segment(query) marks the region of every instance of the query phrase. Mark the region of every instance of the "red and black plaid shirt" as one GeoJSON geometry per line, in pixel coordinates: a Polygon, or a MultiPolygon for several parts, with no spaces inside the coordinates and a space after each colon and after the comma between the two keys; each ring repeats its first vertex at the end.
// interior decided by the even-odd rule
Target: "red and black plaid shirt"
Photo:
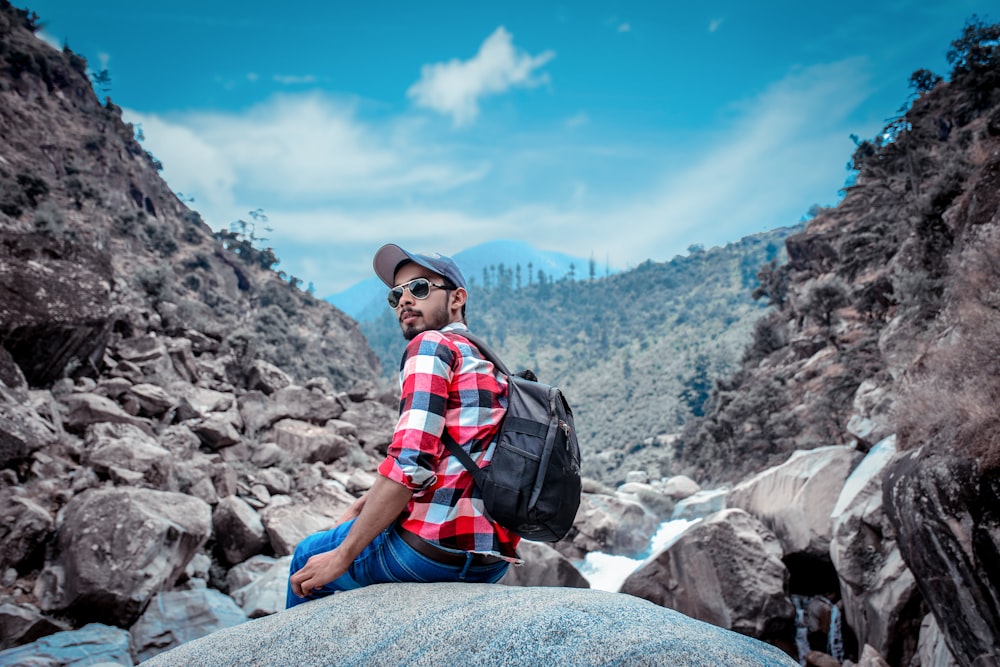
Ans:
{"type": "Polygon", "coordinates": [[[450,454],[441,438],[445,431],[481,466],[491,459],[495,446],[493,441],[507,405],[507,382],[467,339],[461,336],[464,325],[453,323],[439,330],[421,332],[408,343],[401,365],[401,390],[400,415],[387,456],[377,470],[380,474],[413,490],[414,494],[400,521],[402,527],[432,543],[448,548],[500,556],[516,562],[519,537],[488,520],[484,514],[481,494],[461,462],[450,454]]]}

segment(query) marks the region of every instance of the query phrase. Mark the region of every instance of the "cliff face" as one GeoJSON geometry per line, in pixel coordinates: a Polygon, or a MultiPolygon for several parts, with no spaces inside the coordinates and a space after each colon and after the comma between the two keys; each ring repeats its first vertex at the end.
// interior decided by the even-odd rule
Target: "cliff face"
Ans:
{"type": "Polygon", "coordinates": [[[270,269],[272,257],[239,234],[220,241],[194,211],[187,208],[159,177],[157,160],[142,148],[110,99],[101,105],[89,83],[84,59],[68,51],[57,51],[34,36],[32,19],[4,1],[0,17],[0,256],[0,340],[34,386],[44,386],[64,376],[94,376],[102,370],[103,348],[114,335],[125,337],[195,331],[240,352],[245,358],[263,357],[304,380],[315,375],[327,377],[338,390],[377,379],[377,361],[353,322],[336,309],[289,284],[270,269]]]}
{"type": "Polygon", "coordinates": [[[994,432],[997,385],[996,350],[1000,344],[996,306],[1000,226],[1000,58],[995,39],[996,26],[972,26],[952,50],[955,68],[950,81],[927,82],[906,113],[889,124],[880,139],[860,142],[853,161],[858,174],[839,206],[819,212],[804,232],[787,239],[788,263],[763,268],[759,293],[769,299],[773,311],[758,323],[740,371],[719,383],[706,418],[690,427],[684,435],[683,467],[702,477],[729,481],[784,459],[794,450],[854,442],[863,452],[890,433],[899,433],[901,447],[953,447],[995,468],[1000,451],[994,432]]]}

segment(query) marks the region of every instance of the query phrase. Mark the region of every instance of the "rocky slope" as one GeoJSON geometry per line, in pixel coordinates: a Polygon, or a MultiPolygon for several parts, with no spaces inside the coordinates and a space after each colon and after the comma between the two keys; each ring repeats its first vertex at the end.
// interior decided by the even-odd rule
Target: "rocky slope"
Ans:
{"type": "Polygon", "coordinates": [[[890,437],[899,449],[870,480],[870,507],[852,520],[841,521],[839,503],[833,514],[843,533],[865,536],[849,550],[866,550],[869,561],[843,566],[843,552],[831,549],[847,608],[846,620],[863,639],[878,636],[879,652],[893,664],[910,664],[924,610],[929,610],[958,665],[997,664],[1000,641],[1000,574],[995,566],[1000,549],[1000,444],[997,409],[1000,404],[1000,314],[997,288],[1000,281],[1000,26],[972,20],[947,54],[953,68],[948,82],[922,69],[911,80],[917,93],[910,107],[875,140],[859,142],[853,159],[858,177],[838,207],[820,212],[803,233],[787,240],[789,263],[765,268],[760,287],[775,309],[759,323],[740,371],[718,383],[708,415],[683,433],[679,465],[697,480],[735,481],[787,458],[792,452],[843,444],[862,453],[890,437]],[[887,582],[878,601],[871,599],[873,580],[887,582]],[[868,596],[869,603],[850,603],[868,596]]]}
{"type": "Polygon", "coordinates": [[[159,175],[157,161],[142,148],[110,99],[101,105],[90,84],[83,59],[69,51],[59,52],[35,37],[27,25],[31,21],[5,3],[0,20],[0,136],[0,337],[33,386],[45,386],[62,377],[96,376],[102,369],[102,350],[114,334],[124,339],[153,334],[181,335],[190,330],[218,342],[244,360],[259,356],[283,367],[300,379],[324,375],[341,391],[378,378],[377,362],[353,321],[335,309],[290,285],[272,270],[273,254],[254,246],[245,233],[220,239],[170,191],[159,175]]]}

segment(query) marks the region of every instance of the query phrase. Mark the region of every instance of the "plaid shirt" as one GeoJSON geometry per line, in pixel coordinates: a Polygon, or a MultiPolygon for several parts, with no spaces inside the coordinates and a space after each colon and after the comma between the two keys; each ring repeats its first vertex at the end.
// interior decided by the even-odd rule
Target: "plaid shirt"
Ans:
{"type": "Polygon", "coordinates": [[[378,468],[380,474],[413,490],[415,494],[400,518],[401,527],[440,547],[500,556],[519,563],[515,550],[520,538],[484,517],[481,493],[460,461],[451,455],[441,439],[445,431],[482,466],[492,458],[495,445],[493,441],[507,405],[507,381],[461,334],[464,325],[452,323],[442,329],[422,332],[410,340],[403,357],[400,374],[401,388],[400,416],[386,457],[378,468]]]}

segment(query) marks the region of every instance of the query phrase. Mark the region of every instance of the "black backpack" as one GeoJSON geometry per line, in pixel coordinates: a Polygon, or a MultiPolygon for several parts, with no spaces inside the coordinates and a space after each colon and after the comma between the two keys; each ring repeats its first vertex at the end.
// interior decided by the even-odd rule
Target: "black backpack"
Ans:
{"type": "Polygon", "coordinates": [[[580,455],[571,409],[559,389],[535,381],[533,372],[513,375],[484,341],[464,330],[454,332],[470,340],[486,358],[508,377],[508,408],[496,437],[496,448],[490,463],[480,469],[466,451],[449,437],[444,438],[444,443],[472,475],[482,494],[486,512],[490,519],[528,540],[554,542],[563,538],[572,527],[581,497],[580,455]]]}

